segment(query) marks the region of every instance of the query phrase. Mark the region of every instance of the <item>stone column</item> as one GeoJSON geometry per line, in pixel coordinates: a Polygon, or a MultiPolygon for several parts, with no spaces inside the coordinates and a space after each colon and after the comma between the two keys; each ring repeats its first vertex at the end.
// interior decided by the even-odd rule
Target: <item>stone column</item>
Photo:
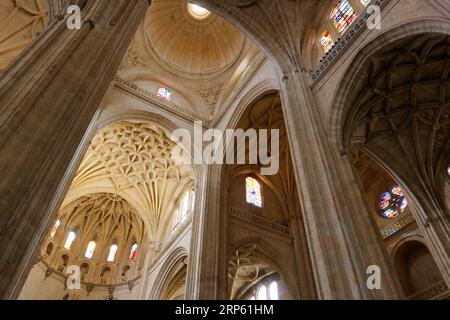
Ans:
{"type": "Polygon", "coordinates": [[[368,207],[361,188],[356,178],[348,156],[338,154],[336,149],[329,145],[308,83],[307,74],[293,69],[283,71],[282,92],[283,107],[295,171],[296,177],[299,182],[300,196],[314,273],[318,297],[322,299],[394,299],[399,297],[399,284],[390,264],[377,227],[368,207]],[[367,286],[367,268],[373,264],[381,268],[381,290],[370,290],[367,286]]]}
{"type": "Polygon", "coordinates": [[[141,300],[147,300],[148,286],[149,268],[155,260],[160,252],[161,252],[161,248],[162,244],[158,242],[151,241],[148,245],[148,249],[145,258],[142,276],[141,286],[140,291],[140,295],[139,295],[141,300]]]}
{"type": "Polygon", "coordinates": [[[49,228],[52,217],[61,202],[82,155],[78,148],[104,95],[115,75],[122,58],[149,6],[149,0],[133,0],[97,1],[82,1],[82,26],[80,30],[69,30],[63,17],[56,20],[5,70],[0,81],[0,171],[2,175],[0,182],[0,299],[13,299],[18,296],[33,263],[38,249],[49,228]]]}

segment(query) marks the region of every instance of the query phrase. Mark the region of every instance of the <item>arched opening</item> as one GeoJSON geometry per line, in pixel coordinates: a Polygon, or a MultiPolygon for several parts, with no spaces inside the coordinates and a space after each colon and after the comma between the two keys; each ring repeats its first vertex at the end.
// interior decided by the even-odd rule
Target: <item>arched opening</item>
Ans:
{"type": "Polygon", "coordinates": [[[228,262],[228,267],[229,299],[234,300],[281,300],[292,299],[293,294],[288,286],[280,268],[264,247],[264,245],[252,243],[242,245],[235,250],[228,262]]]}
{"type": "Polygon", "coordinates": [[[145,282],[142,275],[148,272],[146,263],[147,255],[154,255],[157,251],[151,251],[150,236],[153,243],[165,241],[179,231],[170,229],[172,220],[180,218],[180,224],[190,217],[194,206],[194,173],[189,165],[176,165],[171,157],[171,149],[176,145],[169,137],[170,132],[158,124],[145,121],[118,121],[105,126],[96,133],[92,140],[58,214],[57,222],[47,236],[55,244],[59,254],[63,253],[60,260],[56,261],[47,257],[39,261],[36,267],[29,274],[23,295],[29,298],[44,298],[59,299],[65,289],[66,270],[70,256],[72,265],[80,267],[82,289],[74,293],[69,289],[71,297],[76,294],[77,299],[136,299],[141,292],[132,289],[145,282]],[[42,273],[45,268],[57,270],[44,283],[42,273]],[[177,197],[181,216],[174,216],[172,203],[177,197]]]}
{"type": "Polygon", "coordinates": [[[180,259],[172,269],[170,273],[166,279],[166,283],[164,284],[162,293],[160,297],[161,300],[184,300],[185,298],[186,283],[187,271],[187,257],[180,259]]]}
{"type": "MultiPolygon", "coordinates": [[[[272,229],[276,229],[282,233],[286,231],[286,220],[287,220],[288,229],[289,233],[291,230],[294,234],[294,238],[301,242],[293,245],[296,247],[297,252],[293,255],[297,260],[293,264],[291,260],[291,265],[295,265],[303,271],[302,275],[306,274],[304,281],[297,282],[302,284],[300,285],[311,282],[311,279],[307,280],[310,276],[311,272],[308,272],[309,268],[308,263],[308,259],[304,257],[307,255],[303,252],[298,252],[303,250],[298,248],[304,248],[308,247],[301,241],[301,238],[304,233],[301,229],[302,222],[299,226],[295,226],[295,221],[291,221],[288,219],[284,220],[282,219],[290,216],[288,215],[282,210],[269,211],[263,204],[272,203],[270,197],[275,198],[279,197],[283,199],[283,197],[278,196],[276,191],[283,190],[281,189],[277,190],[277,181],[270,181],[270,179],[266,179],[266,180],[259,176],[257,170],[248,167],[246,168],[240,168],[243,170],[235,170],[240,173],[232,174],[233,178],[238,176],[243,177],[248,177],[249,174],[255,177],[253,178],[263,180],[260,184],[262,193],[261,197],[262,206],[260,207],[254,204],[260,203],[257,200],[253,201],[253,204],[247,202],[246,204],[254,205],[256,209],[250,206],[251,210],[255,210],[257,216],[258,214],[258,208],[262,209],[262,213],[265,218],[269,217],[268,220],[262,219],[259,216],[255,218],[250,218],[254,224],[267,225],[265,226],[272,229]],[[272,218],[275,218],[275,224],[272,218]],[[268,189],[271,192],[267,192],[268,189]],[[280,220],[282,222],[280,225],[280,220]]],[[[258,35],[256,31],[252,36],[257,39],[261,39],[261,44],[265,44],[265,49],[275,55],[270,58],[278,57],[276,58],[284,57],[285,66],[288,65],[292,68],[292,73],[297,72],[301,74],[302,70],[298,70],[301,65],[300,61],[296,61],[298,52],[290,52],[289,47],[295,48],[299,47],[296,44],[299,38],[296,33],[292,34],[289,32],[281,32],[281,34],[288,34],[290,39],[295,39],[293,44],[289,41],[292,41],[288,39],[284,42],[283,37],[277,37],[281,39],[280,41],[270,41],[274,38],[268,36],[265,42],[262,40],[264,39],[263,34],[259,34],[258,35]]],[[[235,97],[225,94],[221,96],[219,88],[221,84],[215,84],[209,88],[201,88],[200,92],[201,92],[198,96],[207,102],[202,105],[206,107],[201,109],[203,112],[200,116],[197,114],[200,118],[205,116],[207,117],[210,115],[219,115],[218,119],[223,116],[226,117],[224,115],[226,108],[222,108],[218,107],[217,101],[224,100],[224,105],[228,106],[226,102],[229,101],[234,101],[235,97]]],[[[157,225],[157,227],[153,227],[153,229],[149,226],[147,227],[151,230],[151,235],[156,235],[156,241],[151,243],[152,244],[146,243],[148,244],[139,243],[138,258],[137,265],[138,263],[138,268],[144,264],[144,259],[141,259],[145,254],[147,247],[151,246],[151,250],[154,257],[159,257],[159,252],[161,246],[165,244],[162,240],[166,239],[165,235],[166,236],[169,232],[166,230],[170,230],[170,219],[161,219],[161,221],[164,221],[163,226],[157,225]],[[141,256],[141,252],[143,253],[141,256]]],[[[173,112],[178,118],[189,117],[192,110],[187,110],[182,108],[178,108],[179,106],[176,101],[183,101],[196,100],[190,104],[195,104],[200,98],[198,100],[192,99],[192,95],[186,98],[176,94],[176,90],[169,89],[170,95],[166,91],[158,97],[161,101],[158,105],[161,109],[168,108],[172,108],[177,112],[173,112]],[[172,99],[166,99],[169,95],[172,99]]],[[[119,168],[115,167],[107,167],[106,169],[111,171],[115,176],[115,174],[120,175],[126,173],[124,179],[121,175],[121,179],[126,180],[125,186],[120,184],[116,184],[112,187],[108,182],[102,181],[103,183],[100,188],[102,192],[107,192],[111,193],[118,192],[124,192],[125,188],[134,183],[128,183],[135,178],[141,174],[134,175],[136,169],[140,169],[133,166],[125,166],[119,168]]],[[[237,43],[236,47],[230,46],[233,50],[229,50],[232,52],[222,61],[219,70],[224,71],[232,70],[233,75],[230,77],[234,79],[229,82],[233,83],[239,83],[239,77],[234,77],[235,74],[245,74],[244,70],[246,71],[249,69],[242,68],[241,70],[235,69],[234,70],[230,67],[233,61],[236,61],[236,57],[242,48],[241,44],[244,42],[239,41],[243,39],[239,34],[233,33],[236,37],[237,41],[233,43],[237,43]]],[[[90,175],[88,174],[93,172],[89,170],[97,171],[95,170],[99,168],[96,165],[92,166],[92,162],[89,162],[87,166],[82,168],[87,170],[83,171],[81,176],[78,176],[79,180],[77,180],[78,186],[83,186],[77,191],[81,194],[69,195],[75,198],[67,202],[71,203],[72,200],[74,201],[82,196],[84,196],[87,194],[91,194],[93,193],[92,189],[89,193],[86,193],[87,189],[83,189],[85,186],[86,180],[83,178],[87,177],[82,174],[90,175]]],[[[192,66],[188,71],[192,77],[203,77],[207,78],[208,82],[216,75],[216,70],[211,71],[208,65],[205,67],[197,64],[192,66]]],[[[135,83],[127,84],[125,80],[121,79],[120,81],[122,91],[128,90],[129,92],[134,88],[136,94],[140,94],[139,98],[142,100],[151,99],[149,98],[155,91],[145,92],[145,90],[141,90],[140,86],[135,83]]],[[[181,69],[178,61],[170,61],[170,63],[162,63],[156,66],[157,68],[161,68],[174,74],[177,74],[177,76],[183,77],[183,73],[187,70],[179,70],[181,69]]],[[[124,65],[128,63],[130,65],[134,67],[136,66],[145,65],[146,62],[141,60],[138,55],[135,55],[136,51],[135,52],[132,47],[129,55],[125,61],[124,65]]],[[[267,28],[260,28],[264,34],[264,30],[269,29],[267,30],[275,29],[275,34],[279,34],[282,29],[274,28],[273,29],[274,21],[282,21],[281,19],[288,16],[294,16],[291,14],[284,14],[282,15],[277,17],[266,24],[267,28]]],[[[136,210],[140,212],[146,211],[139,207],[139,201],[136,201],[136,199],[128,194],[122,194],[131,204],[136,206],[136,210]],[[135,203],[138,202],[138,205],[135,203]]],[[[289,9],[301,2],[296,1],[290,1],[284,3],[281,5],[273,6],[277,8],[289,9]],[[286,3],[290,3],[287,6],[286,3]]],[[[110,152],[107,156],[107,162],[111,159],[117,160],[117,158],[121,158],[118,160],[123,160],[123,158],[117,157],[121,155],[120,150],[112,150],[116,152],[110,152]]],[[[81,243],[77,242],[79,238],[73,243],[73,246],[69,245],[67,246],[66,250],[70,249],[71,255],[73,250],[77,250],[82,247],[81,243]]],[[[238,9],[229,9],[230,7],[223,7],[221,11],[229,15],[233,15],[233,10],[240,10],[241,7],[238,3],[235,7],[240,8],[238,9]]],[[[226,88],[232,88],[228,92],[234,92],[245,91],[237,86],[235,87],[231,84],[226,88]]],[[[313,286],[308,286],[308,289],[304,290],[291,290],[297,293],[300,291],[307,292],[313,296],[312,290],[308,290],[313,286]]],[[[245,29],[247,26],[247,31],[252,23],[245,24],[245,21],[241,21],[241,29],[245,29]]],[[[160,219],[164,214],[160,212],[151,212],[157,217],[156,220],[160,219]]],[[[60,179],[63,175],[60,169],[59,171],[55,173],[55,179],[60,179]]],[[[237,211],[233,211],[233,215],[239,215],[244,218],[251,216],[246,214],[243,215],[237,211]]],[[[255,1],[251,1],[247,3],[249,7],[253,7],[254,5],[259,6],[255,1]]],[[[295,25],[299,27],[296,29],[302,30],[301,24],[291,23],[286,23],[286,25],[295,25]]],[[[130,243],[126,241],[122,248],[128,248],[134,242],[130,243]]],[[[64,159],[59,166],[64,167],[64,164],[68,164],[69,160],[64,159]]],[[[288,75],[282,77],[284,82],[285,80],[289,84],[288,80],[290,75],[288,71],[288,75]]],[[[313,200],[312,204],[308,203],[308,205],[315,206],[319,206],[320,204],[318,200],[315,204],[313,200]]],[[[76,141],[78,136],[75,134],[71,137],[71,141],[76,141]]],[[[67,154],[74,154],[74,148],[72,149],[69,148],[67,154]]],[[[408,184],[405,183],[408,194],[411,194],[408,184]]],[[[145,85],[151,81],[143,81],[139,85],[145,85]]],[[[332,197],[333,189],[329,194],[325,195],[325,197],[332,197]]],[[[208,118],[211,122],[217,121],[217,118],[208,118]]],[[[100,147],[99,153],[103,156],[102,151],[103,153],[104,149],[100,147]]],[[[151,52],[152,55],[157,54],[162,52],[155,50],[157,52],[151,52]]],[[[139,77],[132,78],[138,82],[143,79],[139,79],[139,77]]],[[[164,79],[159,81],[165,81],[170,84],[171,81],[164,79]]],[[[231,182],[228,180],[230,184],[238,180],[240,178],[237,178],[231,182]]],[[[39,225],[40,221],[34,221],[35,225],[39,225]]],[[[234,243],[240,239],[230,239],[234,243]]],[[[319,191],[321,188],[316,183],[315,185],[319,191]]],[[[81,125],[81,131],[84,130],[85,125],[81,125]]],[[[190,90],[184,90],[195,92],[195,89],[190,88],[190,90]]],[[[194,53],[192,59],[197,59],[197,57],[194,53]]],[[[65,140],[66,136],[61,136],[61,140],[65,140]]],[[[167,209],[164,213],[170,212],[172,210],[165,208],[167,209]]],[[[171,201],[175,198],[180,195],[175,195],[177,196],[171,197],[171,201]]],[[[355,260],[357,260],[363,255],[355,257],[355,260]]],[[[217,2],[216,6],[220,7],[222,5],[217,2]]],[[[176,82],[172,82],[172,86],[176,86],[176,82]]],[[[113,129],[112,132],[108,132],[111,134],[116,134],[113,129]]],[[[60,145],[56,145],[55,149],[59,149],[60,145]]],[[[133,156],[136,156],[135,150],[133,150],[133,156]]],[[[221,268],[224,268],[225,263],[222,263],[221,268]]],[[[292,194],[296,194],[296,190],[293,190],[292,194]]],[[[148,270],[146,265],[145,268],[144,273],[148,270]]],[[[279,208],[285,209],[282,204],[279,208]]],[[[127,132],[127,134],[133,134],[133,132],[127,132]]],[[[318,172],[318,175],[320,175],[324,172],[318,172]]],[[[113,269],[114,271],[121,270],[120,269],[113,269]]],[[[279,202],[278,204],[283,203],[283,200],[279,202]]],[[[286,12],[294,12],[292,11],[286,10],[286,12]]],[[[345,241],[343,241],[343,245],[346,245],[345,241]]],[[[320,153],[321,149],[316,154],[316,155],[320,153]]],[[[39,167],[43,164],[38,163],[39,167]]],[[[294,198],[294,203],[300,199],[295,200],[294,198]]],[[[168,87],[170,85],[166,85],[164,88],[168,87]]],[[[299,106],[302,108],[308,106],[299,106]]],[[[150,68],[155,67],[153,64],[150,68]]],[[[288,255],[285,251],[283,254],[288,255]]],[[[53,157],[49,154],[49,158],[53,157]]],[[[104,253],[101,257],[105,257],[104,253]]],[[[113,272],[115,274],[112,276],[116,276],[117,274],[113,272]]],[[[281,58],[279,63],[282,63],[281,58]]],[[[87,122],[91,119],[89,119],[84,122],[87,122]]],[[[223,231],[228,233],[228,230],[223,231]]],[[[45,198],[42,202],[46,201],[45,198]]],[[[303,4],[306,1],[302,1],[303,4]]],[[[258,25],[256,22],[254,25],[258,25]]],[[[259,54],[255,54],[256,57],[259,54]]],[[[213,81],[209,82],[213,84],[213,81]]],[[[23,137],[19,137],[20,140],[23,137]]],[[[149,189],[143,189],[147,191],[149,189]]],[[[311,190],[312,192],[317,190],[311,190]]],[[[342,218],[340,215],[338,218],[342,218]]],[[[433,250],[434,253],[437,250],[433,250]]],[[[350,259],[346,261],[352,261],[350,259]]],[[[307,121],[310,120],[312,119],[307,119],[307,121]]],[[[245,20],[244,18],[240,20],[245,20]]],[[[314,114],[313,116],[311,118],[314,118],[314,114]]],[[[310,136],[306,138],[311,138],[310,136]]],[[[227,200],[232,200],[231,198],[227,200]]],[[[276,16],[276,13],[273,15],[276,16]]],[[[308,202],[308,199],[305,201],[308,202]]],[[[351,238],[351,235],[348,237],[351,238]]],[[[124,139],[126,140],[126,136],[124,139]]],[[[138,183],[134,184],[138,185],[138,183]]],[[[138,186],[144,185],[142,184],[138,186]]],[[[141,205],[142,207],[145,205],[141,205]]],[[[228,224],[224,224],[225,226],[228,224]]],[[[226,247],[225,245],[222,247],[226,247]]],[[[143,106],[140,107],[144,108],[143,106]]],[[[251,56],[251,54],[248,55],[251,56]]],[[[126,72],[123,73],[126,74],[126,72]]],[[[123,164],[123,162],[120,163],[123,164]]],[[[39,193],[36,194],[39,195],[39,193]]],[[[223,197],[226,198],[226,196],[223,197]]],[[[227,211],[228,214],[228,208],[227,211]]]]}
{"type": "MultiPolygon", "coordinates": [[[[286,132],[280,96],[277,91],[269,91],[262,94],[247,106],[241,109],[240,117],[236,121],[236,128],[247,135],[245,140],[233,136],[228,142],[228,146],[236,144],[236,150],[244,150],[249,164],[232,164],[222,165],[223,182],[221,186],[223,225],[227,227],[226,247],[233,247],[250,236],[256,241],[270,241],[272,248],[277,251],[287,274],[283,274],[282,277],[294,280],[279,286],[283,288],[283,294],[278,295],[280,299],[293,299],[301,297],[299,292],[303,292],[303,298],[312,297],[316,294],[310,285],[313,281],[309,264],[309,251],[299,249],[307,243],[303,227],[295,222],[300,212],[300,206],[297,194],[296,183],[293,173],[290,150],[286,132]],[[264,175],[262,170],[268,163],[263,164],[260,157],[255,152],[254,146],[261,142],[262,137],[256,134],[267,129],[269,151],[278,142],[280,152],[272,160],[271,166],[277,165],[273,175],[264,175]]],[[[235,250],[228,266],[228,278],[227,299],[242,299],[249,298],[247,292],[269,276],[281,276],[266,253],[261,253],[262,261],[258,260],[260,248],[256,245],[235,250]]]]}
{"type": "MultiPolygon", "coordinates": [[[[448,262],[448,242],[445,238],[446,218],[431,218],[431,216],[445,217],[447,210],[443,205],[442,186],[442,163],[448,153],[446,145],[449,139],[447,116],[441,113],[445,108],[448,89],[442,80],[448,74],[442,75],[442,69],[448,62],[445,52],[448,48],[448,35],[431,33],[414,33],[409,36],[401,36],[400,28],[390,32],[390,42],[383,43],[383,36],[370,44],[372,52],[368,48],[363,49],[345,75],[336,100],[341,108],[341,122],[338,126],[342,140],[338,142],[338,148],[352,154],[356,168],[370,208],[374,214],[377,225],[380,229],[387,250],[391,251],[404,236],[422,236],[433,255],[442,276],[446,279],[448,262]],[[363,76],[349,80],[355,71],[363,76]],[[431,219],[437,220],[435,224],[423,223],[431,219]],[[438,98],[433,91],[446,93],[438,98]]],[[[337,128],[331,123],[331,131],[337,128]]]]}
{"type": "MultiPolygon", "coordinates": [[[[397,249],[395,257],[395,266],[401,281],[404,292],[407,297],[411,299],[424,299],[437,298],[436,293],[436,288],[445,286],[442,276],[436,264],[427,247],[422,243],[418,241],[408,241],[404,243],[397,249]]],[[[443,293],[438,290],[439,294],[443,293]]]]}

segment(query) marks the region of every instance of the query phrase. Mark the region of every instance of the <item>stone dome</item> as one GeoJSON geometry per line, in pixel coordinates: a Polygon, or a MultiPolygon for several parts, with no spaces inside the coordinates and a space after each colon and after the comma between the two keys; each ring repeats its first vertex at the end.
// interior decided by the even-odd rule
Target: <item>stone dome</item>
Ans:
{"type": "Polygon", "coordinates": [[[212,78],[221,74],[233,65],[239,58],[243,50],[246,36],[224,19],[212,13],[204,14],[203,18],[195,17],[189,8],[189,4],[183,0],[154,0],[146,18],[144,27],[146,31],[147,44],[149,49],[156,60],[165,70],[178,76],[190,79],[203,78],[208,77],[212,78]]]}

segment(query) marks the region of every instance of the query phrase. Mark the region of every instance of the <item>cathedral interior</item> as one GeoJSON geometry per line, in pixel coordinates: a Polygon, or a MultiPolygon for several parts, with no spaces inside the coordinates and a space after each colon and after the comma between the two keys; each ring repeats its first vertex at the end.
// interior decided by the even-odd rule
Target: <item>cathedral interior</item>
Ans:
{"type": "MultiPolygon", "coordinates": [[[[0,254],[0,299],[17,300],[448,300],[450,294],[450,0],[191,0],[0,0],[0,254]],[[275,175],[261,175],[262,159],[252,163],[178,163],[171,155],[177,144],[172,133],[181,128],[193,133],[193,122],[201,123],[201,129],[279,130],[279,168],[275,175]],[[69,5],[80,8],[81,28],[68,29],[69,5]],[[80,283],[73,289],[69,280],[78,272],[80,283]],[[380,281],[369,285],[373,267],[380,281]]],[[[200,151],[195,146],[185,150],[190,158],[200,151]]],[[[251,149],[243,146],[248,159],[251,149]]]]}

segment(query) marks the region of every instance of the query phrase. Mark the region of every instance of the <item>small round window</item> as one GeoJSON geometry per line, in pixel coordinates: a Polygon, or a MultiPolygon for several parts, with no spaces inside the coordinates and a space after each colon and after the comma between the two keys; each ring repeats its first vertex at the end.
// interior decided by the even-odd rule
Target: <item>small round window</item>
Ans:
{"type": "Polygon", "coordinates": [[[390,190],[385,192],[380,196],[379,205],[380,213],[382,217],[390,219],[397,218],[406,208],[408,204],[402,189],[398,185],[394,185],[390,190]]]}

